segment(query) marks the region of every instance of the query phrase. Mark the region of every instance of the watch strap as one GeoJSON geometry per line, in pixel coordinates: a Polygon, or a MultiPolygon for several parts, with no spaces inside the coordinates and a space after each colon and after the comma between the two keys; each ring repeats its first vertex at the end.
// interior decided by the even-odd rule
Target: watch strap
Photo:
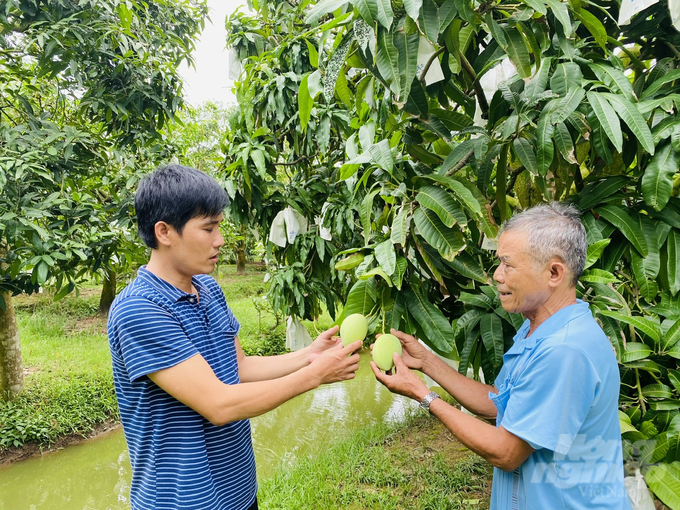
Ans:
{"type": "Polygon", "coordinates": [[[430,403],[436,399],[441,398],[436,392],[432,391],[431,390],[419,403],[420,407],[424,409],[425,410],[430,411],[430,403]]]}

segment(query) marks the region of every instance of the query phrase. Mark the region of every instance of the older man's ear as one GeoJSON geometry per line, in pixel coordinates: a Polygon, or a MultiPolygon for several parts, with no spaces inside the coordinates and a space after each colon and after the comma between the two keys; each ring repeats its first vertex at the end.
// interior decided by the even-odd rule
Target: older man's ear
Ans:
{"type": "Polygon", "coordinates": [[[557,287],[561,286],[564,282],[570,278],[569,271],[566,266],[561,260],[554,259],[549,262],[549,269],[550,273],[549,282],[548,282],[551,287],[557,287]]]}

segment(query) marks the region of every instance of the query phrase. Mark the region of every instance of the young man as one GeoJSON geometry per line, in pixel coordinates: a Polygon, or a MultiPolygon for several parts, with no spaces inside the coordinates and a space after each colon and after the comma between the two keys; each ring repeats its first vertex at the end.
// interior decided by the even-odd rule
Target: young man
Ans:
{"type": "Polygon", "coordinates": [[[337,326],[321,334],[307,349],[273,357],[245,357],[237,337],[239,327],[216,280],[206,275],[213,270],[224,242],[219,227],[229,198],[214,179],[195,169],[172,164],[154,172],[141,180],[135,200],[140,238],[151,248],[150,260],[140,270],[135,280],[118,295],[111,309],[107,328],[113,365],[115,387],[133,472],[130,496],[132,510],[244,510],[257,508],[255,466],[248,418],[263,414],[297,395],[324,384],[353,378],[358,366],[360,341],[343,348],[334,336],[337,326]]]}
{"type": "Polygon", "coordinates": [[[513,217],[503,227],[497,250],[499,265],[494,274],[503,308],[509,312],[523,314],[526,320],[514,338],[514,344],[503,357],[504,364],[492,387],[468,378],[451,368],[427,350],[412,336],[395,331],[403,346],[403,358],[395,355],[396,375],[385,375],[372,364],[376,377],[391,390],[418,400],[448,427],[459,441],[495,465],[491,501],[491,510],[570,509],[630,510],[630,504],[623,482],[622,450],[618,414],[619,374],[616,358],[610,342],[591,314],[587,303],[576,299],[576,285],[584,267],[587,249],[586,234],[574,207],[555,203],[533,208],[513,217]],[[409,368],[420,370],[436,381],[464,407],[479,416],[496,421],[496,426],[482,422],[439,399],[409,368]]]}

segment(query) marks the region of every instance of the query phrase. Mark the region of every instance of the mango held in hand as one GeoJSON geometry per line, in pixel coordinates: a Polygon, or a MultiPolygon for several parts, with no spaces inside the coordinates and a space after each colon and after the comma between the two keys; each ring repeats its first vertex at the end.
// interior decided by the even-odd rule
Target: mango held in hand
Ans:
{"type": "Polygon", "coordinates": [[[358,340],[362,340],[363,341],[367,334],[368,326],[366,319],[362,314],[356,313],[357,314],[352,314],[345,318],[341,325],[339,333],[344,347],[358,340]]]}
{"type": "Polygon", "coordinates": [[[374,361],[379,368],[384,371],[388,371],[392,369],[394,365],[393,358],[393,354],[396,353],[401,356],[402,352],[402,347],[398,338],[391,334],[384,334],[377,338],[377,339],[373,346],[372,355],[374,361]]]}

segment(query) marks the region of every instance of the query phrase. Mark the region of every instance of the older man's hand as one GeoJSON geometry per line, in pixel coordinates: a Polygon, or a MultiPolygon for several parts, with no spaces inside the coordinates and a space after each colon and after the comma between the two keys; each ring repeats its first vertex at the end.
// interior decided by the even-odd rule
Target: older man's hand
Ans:
{"type": "Polygon", "coordinates": [[[414,337],[403,332],[391,329],[391,333],[399,339],[403,349],[402,356],[403,362],[410,368],[422,371],[427,357],[429,353],[425,347],[414,337]]]}
{"type": "Polygon", "coordinates": [[[404,362],[401,356],[395,353],[393,356],[395,366],[390,374],[382,372],[372,360],[370,364],[376,378],[380,382],[391,391],[419,401],[430,391],[419,376],[409,369],[404,362]]]}

